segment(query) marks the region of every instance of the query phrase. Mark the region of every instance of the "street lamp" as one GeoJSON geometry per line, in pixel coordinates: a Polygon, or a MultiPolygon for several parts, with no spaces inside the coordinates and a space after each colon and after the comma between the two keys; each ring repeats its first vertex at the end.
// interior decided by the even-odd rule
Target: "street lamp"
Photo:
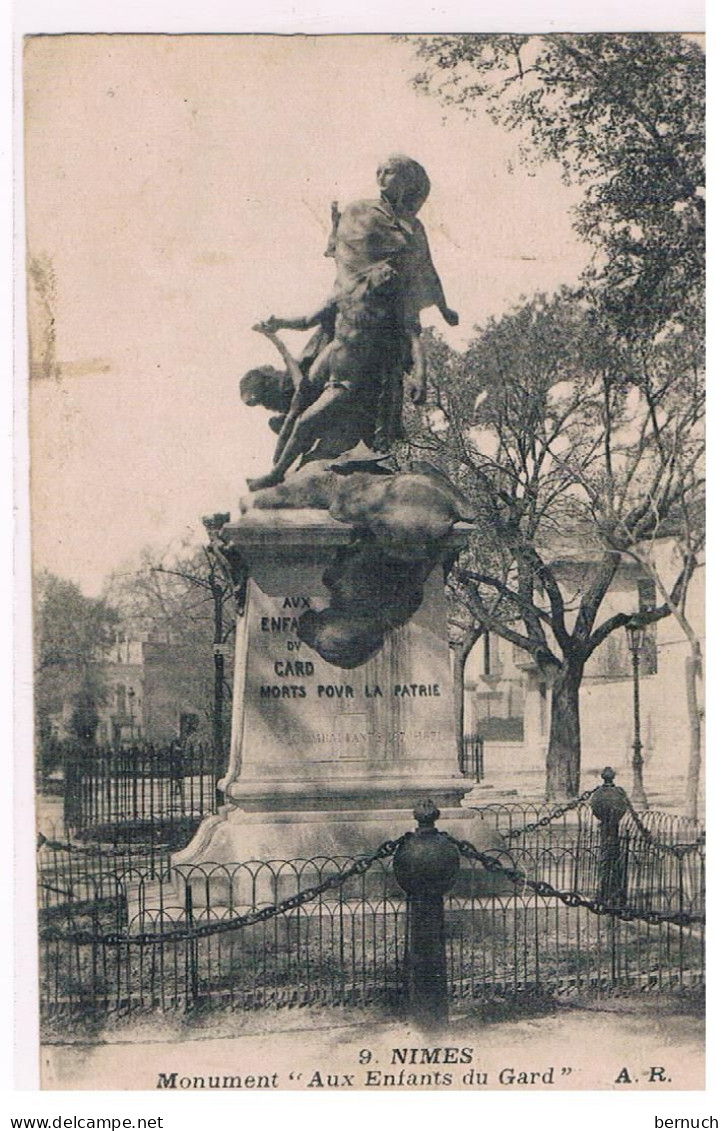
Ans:
{"type": "Polygon", "coordinates": [[[640,708],[639,667],[645,640],[645,621],[638,615],[633,615],[625,625],[629,648],[632,658],[633,682],[633,710],[634,732],[632,765],[633,771],[633,783],[632,798],[637,807],[644,809],[649,808],[643,782],[643,769],[644,761],[642,753],[640,708]]]}

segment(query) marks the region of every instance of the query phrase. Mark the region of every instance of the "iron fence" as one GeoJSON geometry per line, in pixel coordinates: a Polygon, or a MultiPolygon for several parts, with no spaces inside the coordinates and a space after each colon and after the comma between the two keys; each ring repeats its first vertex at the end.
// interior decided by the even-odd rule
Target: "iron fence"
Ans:
{"type": "MultiPolygon", "coordinates": [[[[486,805],[481,811],[501,845],[485,854],[432,828],[438,811],[429,801],[416,812],[419,831],[383,845],[370,857],[259,861],[236,864],[174,865],[155,823],[159,808],[129,808],[128,783],[161,778],[156,752],[143,763],[134,755],[123,765],[108,759],[101,775],[85,774],[89,780],[115,783],[113,804],[102,811],[144,830],[143,836],[102,843],[39,836],[41,1003],[44,1020],[102,1019],[153,1010],[284,1007],[316,1004],[358,1006],[379,1004],[396,1011],[413,1002],[416,937],[436,946],[440,1000],[476,1004],[496,995],[526,993],[556,994],[699,987],[704,985],[705,837],[700,823],[664,813],[637,813],[605,768],[598,806],[594,790],[557,809],[515,803],[486,805]],[[438,911],[418,869],[431,867],[419,851],[433,835],[459,871],[438,911]],[[404,847],[416,869],[402,872],[404,847]]],[[[425,984],[431,997],[432,979],[425,969],[425,984]]],[[[190,762],[176,776],[187,777],[190,762]]]]}
{"type": "MultiPolygon", "coordinates": [[[[705,876],[705,847],[700,841],[703,831],[700,824],[667,814],[655,814],[650,824],[659,839],[648,841],[628,813],[620,826],[611,860],[613,886],[619,889],[621,901],[633,907],[669,910],[688,901],[704,910],[705,876]]],[[[590,897],[598,897],[604,883],[603,830],[587,806],[581,807],[552,824],[531,829],[523,836],[514,836],[522,827],[513,820],[523,807],[498,806],[494,827],[503,835],[515,867],[528,876],[544,879],[563,890],[576,891],[590,897]]]]}
{"type": "MultiPolygon", "coordinates": [[[[302,861],[254,861],[232,866],[210,864],[150,870],[147,860],[95,876],[87,875],[61,899],[47,899],[41,917],[41,1008],[45,1020],[121,1016],[139,1012],[228,1008],[241,1010],[309,1005],[368,1006],[376,1003],[396,1012],[403,1007],[403,976],[406,965],[408,901],[396,882],[389,857],[363,863],[367,870],[349,878],[337,889],[319,890],[323,884],[345,874],[359,858],[321,858],[302,861]],[[258,922],[243,921],[261,907],[273,912],[258,922]],[[289,910],[275,910],[290,900],[303,900],[289,910]]],[[[476,861],[465,859],[456,888],[445,900],[447,986],[451,1001],[477,1004],[495,995],[530,993],[562,994],[697,987],[704,983],[703,891],[682,894],[680,924],[630,911],[631,918],[599,914],[585,904],[530,890],[526,882],[489,894],[483,890],[483,871],[476,861]]],[[[510,869],[518,856],[502,853],[491,858],[510,869]]],[[[669,893],[652,891],[661,907],[670,906],[669,893]]],[[[571,867],[560,876],[567,885],[576,871],[571,867]]]]}
{"type": "MultiPolygon", "coordinates": [[[[586,800],[592,791],[588,791],[581,799],[557,810],[546,804],[523,802],[493,802],[476,806],[482,818],[487,818],[508,842],[516,841],[523,846],[536,846],[570,844],[580,840],[584,832],[591,833],[598,825],[586,800]]],[[[656,810],[648,810],[637,813],[638,819],[655,837],[658,842],[675,846],[694,843],[704,832],[704,823],[698,819],[656,810]]],[[[623,822],[635,830],[639,825],[629,811],[623,822]]]]}
{"type": "Polygon", "coordinates": [[[129,841],[113,845],[90,842],[81,844],[72,840],[65,829],[61,832],[52,826],[47,835],[39,834],[37,855],[38,905],[41,912],[108,900],[122,898],[124,878],[132,873],[170,877],[171,853],[169,846],[157,844],[157,837],[150,837],[148,842],[137,843],[129,841]]]}
{"type": "Polygon", "coordinates": [[[234,901],[244,877],[253,892],[257,884],[280,895],[323,874],[331,875],[353,861],[321,861],[243,864],[227,872],[227,900],[222,889],[224,869],[210,868],[207,877],[174,871],[171,884],[165,877],[128,875],[121,885],[117,905],[108,902],[77,909],[71,918],[55,913],[42,931],[41,996],[43,1016],[117,1014],[196,1007],[246,1009],[320,1004],[361,1006],[380,1001],[394,1005],[398,999],[404,953],[406,907],[402,899],[374,893],[360,879],[334,895],[319,897],[294,910],[251,925],[218,931],[242,909],[234,901]],[[199,882],[219,901],[195,907],[199,882]],[[202,924],[211,931],[201,936],[195,932],[202,924]],[[113,932],[124,941],[107,941],[113,932]]]}
{"type": "Polygon", "coordinates": [[[161,746],[142,744],[124,748],[67,746],[64,756],[64,821],[67,829],[78,836],[116,843],[156,837],[157,841],[173,838],[182,844],[203,817],[215,812],[217,807],[216,784],[220,771],[214,751],[208,744],[187,742],[184,746],[174,743],[161,746]]]}
{"type": "Polygon", "coordinates": [[[484,779],[484,742],[482,737],[476,734],[463,735],[459,750],[459,766],[461,773],[479,783],[484,779]]]}

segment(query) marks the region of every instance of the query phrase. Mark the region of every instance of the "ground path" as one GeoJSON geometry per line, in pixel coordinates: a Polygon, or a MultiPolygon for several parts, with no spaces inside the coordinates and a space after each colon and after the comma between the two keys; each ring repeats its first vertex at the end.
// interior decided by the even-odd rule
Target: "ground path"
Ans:
{"type": "Polygon", "coordinates": [[[161,1076],[178,1089],[217,1086],[227,1076],[235,1086],[265,1085],[286,1089],[302,1089],[317,1079],[314,1073],[352,1077],[354,1087],[375,1090],[399,1085],[402,1055],[392,1050],[440,1046],[473,1050],[471,1054],[458,1052],[459,1063],[434,1064],[408,1063],[403,1072],[426,1078],[419,1086],[438,1088],[477,1087],[488,1089],[699,1089],[704,1087],[704,1024],[697,1010],[652,997],[626,1000],[613,999],[585,1007],[557,1007],[540,1015],[513,1017],[506,1002],[498,1007],[502,1019],[475,1024],[472,1018],[454,1016],[445,1035],[426,1037],[407,1025],[381,1021],[345,1024],[342,1011],[290,1010],[209,1018],[207,1030],[182,1021],[148,1020],[90,1042],[44,1044],[41,1057],[44,1087],[58,1089],[157,1089],[161,1076]],[[516,1081],[520,1072],[542,1074],[533,1084],[516,1081]],[[452,1084],[443,1083],[444,1074],[451,1074],[452,1084]]]}

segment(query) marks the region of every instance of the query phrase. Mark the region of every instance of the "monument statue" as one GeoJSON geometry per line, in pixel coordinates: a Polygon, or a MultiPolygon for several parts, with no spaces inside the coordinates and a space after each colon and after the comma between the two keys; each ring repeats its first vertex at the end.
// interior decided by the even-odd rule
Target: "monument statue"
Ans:
{"type": "Polygon", "coordinates": [[[422,602],[424,581],[442,554],[442,544],[457,522],[470,518],[467,504],[436,469],[420,463],[397,471],[389,457],[393,444],[403,437],[402,414],[405,379],[413,403],[423,404],[426,394],[426,361],[421,339],[420,311],[434,304],[450,326],[458,323],[458,315],[447,305],[442,284],[432,262],[426,232],[417,215],[429,194],[430,182],[424,168],[410,157],[392,156],[377,169],[380,199],[356,201],[341,212],[332,204],[332,230],[325,254],[334,258],[337,278],[330,298],[312,315],[296,318],[269,317],[254,328],[270,338],[285,362],[285,372],[266,367],[248,371],[241,381],[241,396],[247,405],[261,404],[276,413],[270,424],[279,435],[271,471],[248,482],[255,508],[315,507],[352,526],[357,540],[342,550],[322,578],[331,596],[328,609],[308,612],[298,624],[298,636],[328,661],[346,669],[365,663],[382,647],[388,633],[407,622],[422,602]],[[308,330],[316,331],[297,360],[277,335],[279,329],[308,330]]]}
{"type": "MultiPolygon", "coordinates": [[[[410,827],[412,806],[423,793],[433,797],[454,828],[470,826],[473,814],[460,804],[472,785],[458,770],[444,577],[452,560],[465,545],[471,513],[468,503],[439,470],[421,461],[401,465],[392,447],[401,436],[404,391],[418,404],[424,401],[427,381],[419,312],[434,304],[451,326],[457,323],[431,259],[426,233],[416,215],[430,192],[427,173],[415,160],[397,155],[377,170],[381,197],[332,208],[333,227],[327,251],[336,264],[336,280],[330,299],[308,318],[268,318],[257,327],[283,356],[284,370],[263,366],[246,372],[240,387],[243,402],[268,408],[278,437],[271,472],[251,481],[237,522],[220,513],[207,520],[210,539],[231,573],[239,605],[229,770],[220,786],[227,802],[218,815],[204,822],[191,844],[175,858],[179,864],[355,855],[410,827]],[[276,332],[284,328],[315,331],[297,359],[276,332]]],[[[241,870],[239,904],[251,898],[241,870]]]]}
{"type": "Polygon", "coordinates": [[[417,216],[429,193],[431,183],[423,167],[411,158],[397,155],[384,162],[377,171],[380,199],[355,201],[340,213],[335,205],[332,210],[333,228],[327,251],[336,264],[336,281],[330,298],[312,315],[295,318],[270,317],[255,327],[272,338],[287,364],[287,374],[277,377],[260,369],[249,372],[241,383],[241,394],[247,404],[262,403],[257,398],[265,386],[271,407],[287,410],[274,426],[280,432],[272,469],[267,475],[247,481],[253,493],[280,484],[296,461],[336,457],[362,443],[375,452],[387,451],[402,435],[403,376],[409,373],[409,393],[416,405],[424,402],[426,391],[426,364],[421,339],[420,311],[434,304],[448,324],[457,325],[459,315],[447,306],[443,288],[432,261],[425,229],[417,216]],[[275,335],[278,329],[306,330],[315,327],[316,332],[297,363],[275,335]]]}

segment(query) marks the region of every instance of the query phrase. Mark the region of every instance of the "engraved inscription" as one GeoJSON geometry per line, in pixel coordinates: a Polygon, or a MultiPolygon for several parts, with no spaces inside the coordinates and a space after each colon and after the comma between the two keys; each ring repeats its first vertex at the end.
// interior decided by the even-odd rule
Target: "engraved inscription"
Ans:
{"type": "Polygon", "coordinates": [[[250,595],[247,691],[249,705],[256,704],[247,721],[245,742],[252,752],[263,741],[274,760],[276,748],[287,758],[294,749],[303,758],[306,745],[317,762],[355,761],[365,763],[437,760],[451,747],[449,696],[448,692],[449,660],[446,648],[428,638],[424,648],[414,641],[420,630],[411,626],[394,635],[378,660],[350,673],[317,657],[297,636],[298,618],[304,610],[319,608],[319,598],[292,593],[273,597],[253,588],[250,595]]]}

